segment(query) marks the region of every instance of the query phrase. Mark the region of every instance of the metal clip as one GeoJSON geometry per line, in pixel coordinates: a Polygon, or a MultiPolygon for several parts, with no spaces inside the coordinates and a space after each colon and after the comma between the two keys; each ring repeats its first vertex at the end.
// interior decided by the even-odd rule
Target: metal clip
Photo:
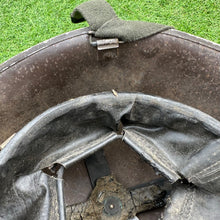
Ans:
{"type": "Polygon", "coordinates": [[[92,40],[94,39],[92,39],[95,32],[94,31],[90,31],[88,32],[89,36],[89,39],[90,45],[94,46],[92,47],[97,47],[98,50],[101,50],[114,49],[119,47],[119,43],[124,43],[123,41],[119,41],[119,39],[117,38],[106,39],[102,39],[94,41],[92,40]]]}

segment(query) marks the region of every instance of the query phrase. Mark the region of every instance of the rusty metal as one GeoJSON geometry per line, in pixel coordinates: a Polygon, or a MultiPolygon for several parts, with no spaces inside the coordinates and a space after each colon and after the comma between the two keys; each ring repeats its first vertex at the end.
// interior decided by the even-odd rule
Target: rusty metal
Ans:
{"type": "Polygon", "coordinates": [[[0,67],[0,143],[4,142],[7,138],[17,131],[33,118],[50,107],[69,99],[83,95],[115,89],[116,91],[137,92],[160,96],[164,98],[172,99],[199,109],[209,114],[217,119],[220,119],[220,110],[219,106],[220,94],[220,45],[174,30],[170,30],[136,42],[123,44],[118,49],[118,55],[116,59],[97,60],[97,55],[99,52],[88,43],[88,29],[80,29],[57,37],[32,48],[4,63],[0,67]]]}
{"type": "Polygon", "coordinates": [[[89,37],[89,41],[91,46],[96,47],[97,47],[97,50],[106,50],[115,49],[119,47],[119,43],[124,43],[123,41],[119,41],[119,39],[117,38],[100,39],[93,40],[93,37],[95,32],[93,31],[88,31],[89,37]]]}
{"type": "Polygon", "coordinates": [[[107,39],[97,40],[97,49],[99,50],[114,49],[119,47],[119,40],[116,38],[112,39],[107,39]]]}
{"type": "MultiPolygon", "coordinates": [[[[169,30],[145,39],[130,43],[121,44],[118,49],[99,51],[89,44],[89,29],[85,28],[61,35],[35,46],[0,65],[0,143],[2,143],[13,134],[20,130],[25,124],[47,109],[64,101],[77,97],[97,92],[109,91],[126,92],[140,92],[174,100],[194,107],[203,111],[220,120],[220,110],[219,106],[220,94],[220,45],[211,42],[176,30],[169,30]]],[[[111,170],[115,175],[118,181],[127,188],[157,178],[156,174],[150,166],[140,159],[138,155],[124,144],[118,141],[115,145],[109,144],[104,150],[111,170]]],[[[86,201],[92,190],[87,172],[83,160],[64,172],[64,188],[65,200],[68,205],[86,201]]],[[[147,213],[139,214],[138,219],[158,219],[162,209],[147,213]]]]}
{"type": "Polygon", "coordinates": [[[98,179],[96,186],[92,192],[89,200],[83,203],[67,206],[66,210],[67,214],[67,219],[80,220],[82,219],[87,220],[93,220],[99,219],[106,220],[111,219],[126,220],[134,217],[137,213],[142,212],[156,208],[165,206],[165,204],[163,200],[165,196],[164,191],[160,189],[159,185],[153,184],[139,188],[129,191],[112,176],[105,176],[98,179]]]}
{"type": "Polygon", "coordinates": [[[117,38],[111,39],[103,39],[95,41],[92,41],[92,37],[90,35],[90,44],[95,47],[97,47],[98,50],[103,50],[114,49],[119,47],[119,40],[117,38]]]}
{"type": "MultiPolygon", "coordinates": [[[[107,144],[104,148],[104,153],[109,166],[111,172],[117,180],[119,182],[127,189],[133,188],[138,185],[142,185],[153,180],[156,180],[161,177],[154,170],[151,166],[142,159],[140,157],[137,153],[120,140],[115,141],[115,142],[107,144]]],[[[65,199],[66,205],[71,205],[86,202],[92,192],[92,188],[90,182],[89,176],[87,173],[86,167],[83,160],[78,162],[73,166],[67,169],[64,175],[64,189],[65,199]]],[[[138,214],[139,220],[143,220],[147,219],[156,220],[160,217],[163,208],[159,208],[138,214]]]]}

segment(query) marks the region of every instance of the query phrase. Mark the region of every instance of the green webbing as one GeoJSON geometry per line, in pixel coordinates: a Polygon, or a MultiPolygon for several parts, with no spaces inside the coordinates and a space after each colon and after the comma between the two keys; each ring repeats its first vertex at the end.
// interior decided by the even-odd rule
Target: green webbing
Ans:
{"type": "Polygon", "coordinates": [[[152,35],[171,28],[173,27],[159,24],[140,21],[125,21],[117,17],[112,7],[104,0],[93,0],[83,3],[74,9],[73,13],[71,14],[71,18],[73,23],[78,23],[86,20],[90,26],[91,30],[95,32],[95,37],[102,38],[118,38],[124,42],[128,42],[137,40],[148,37],[152,35]]]}

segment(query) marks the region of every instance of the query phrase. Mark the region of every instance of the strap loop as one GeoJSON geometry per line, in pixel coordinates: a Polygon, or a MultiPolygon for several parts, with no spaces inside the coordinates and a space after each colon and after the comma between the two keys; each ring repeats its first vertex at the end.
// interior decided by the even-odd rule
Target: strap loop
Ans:
{"type": "Polygon", "coordinates": [[[117,17],[117,16],[112,7],[104,0],[93,0],[84,3],[75,8],[71,15],[72,23],[78,23],[83,21],[87,21],[91,29],[91,30],[95,32],[95,37],[102,38],[117,38],[125,42],[135,41],[152,35],[171,28],[171,27],[159,24],[140,21],[125,21],[117,17]]]}

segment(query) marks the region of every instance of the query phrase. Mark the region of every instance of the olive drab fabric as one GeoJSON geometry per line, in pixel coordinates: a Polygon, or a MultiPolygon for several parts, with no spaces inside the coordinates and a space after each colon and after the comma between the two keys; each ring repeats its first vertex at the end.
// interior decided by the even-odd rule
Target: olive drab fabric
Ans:
{"type": "Polygon", "coordinates": [[[139,21],[126,21],[118,18],[111,6],[104,0],[94,0],[83,3],[74,9],[73,13],[71,14],[71,18],[73,23],[78,23],[86,20],[90,26],[91,30],[95,32],[95,36],[99,38],[118,38],[124,42],[128,42],[138,40],[142,38],[148,37],[152,35],[171,28],[171,27],[164,25],[154,23],[139,21]]]}

